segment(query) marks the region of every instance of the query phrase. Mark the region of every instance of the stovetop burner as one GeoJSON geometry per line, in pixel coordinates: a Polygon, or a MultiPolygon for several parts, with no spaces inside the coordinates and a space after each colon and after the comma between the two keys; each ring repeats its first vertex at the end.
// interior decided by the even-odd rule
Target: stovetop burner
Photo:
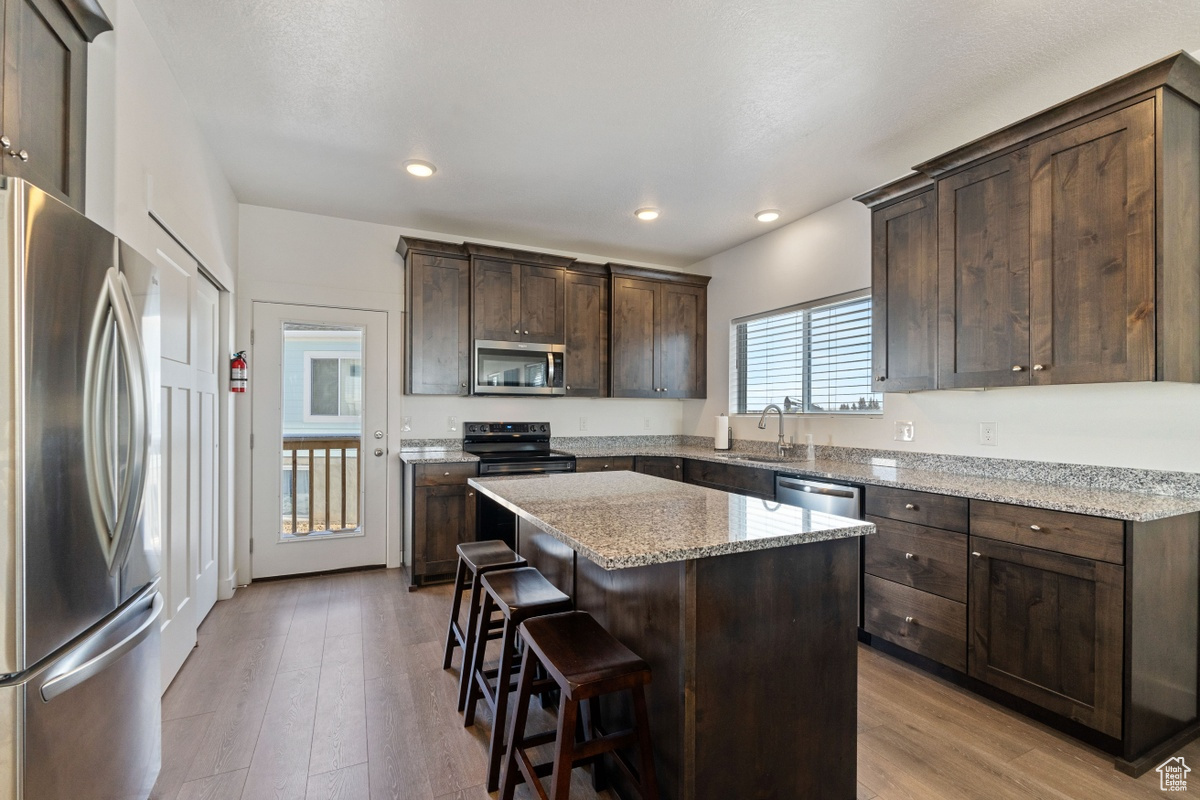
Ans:
{"type": "Polygon", "coordinates": [[[480,474],[510,474],[575,471],[575,456],[550,449],[551,427],[548,422],[468,422],[464,424],[463,450],[480,458],[480,474]]]}

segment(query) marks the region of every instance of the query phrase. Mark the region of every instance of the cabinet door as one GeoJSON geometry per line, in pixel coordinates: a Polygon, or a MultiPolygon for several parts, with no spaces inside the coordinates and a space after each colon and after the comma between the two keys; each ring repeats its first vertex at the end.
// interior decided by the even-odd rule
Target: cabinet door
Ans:
{"type": "Polygon", "coordinates": [[[4,173],[25,179],[79,209],[83,209],[86,79],[86,42],[61,5],[53,0],[8,0],[4,13],[3,134],[9,138],[13,150],[27,152],[27,160],[9,157],[0,151],[4,173]]]}
{"type": "Polygon", "coordinates": [[[419,487],[414,491],[414,574],[419,577],[449,574],[455,570],[457,561],[456,547],[459,543],[474,540],[475,493],[463,484],[441,486],[419,487]]]}
{"type": "Polygon", "coordinates": [[[1029,188],[1028,151],[1023,149],[944,179],[938,182],[939,284],[939,387],[950,388],[1028,385],[1030,372],[1029,323],[1029,188]]]}
{"type": "Polygon", "coordinates": [[[704,398],[706,394],[706,336],[707,330],[706,287],[665,282],[660,285],[659,315],[656,326],[659,351],[659,375],[655,384],[660,390],[660,396],[676,398],[704,398]]]}
{"type": "Polygon", "coordinates": [[[521,328],[521,301],[520,296],[521,266],[508,262],[483,259],[475,259],[473,265],[473,301],[474,337],[478,339],[505,341],[522,341],[521,328]]]}
{"type": "Polygon", "coordinates": [[[612,280],[611,356],[611,392],[613,397],[661,397],[656,380],[659,374],[655,324],[658,313],[659,298],[658,281],[619,277],[612,280]]]}
{"type": "Polygon", "coordinates": [[[1111,736],[1121,736],[1123,632],[1123,570],[1120,566],[971,536],[968,671],[974,677],[1111,736]]]}
{"type": "Polygon", "coordinates": [[[1147,100],[1030,145],[1031,197],[1031,334],[1035,384],[1142,381],[1155,378],[1155,101],[1147,100]]]}
{"type": "Polygon", "coordinates": [[[608,395],[608,278],[602,275],[567,272],[565,278],[565,346],[566,395],[571,396],[603,397],[608,395]]]}
{"type": "Polygon", "coordinates": [[[635,471],[646,474],[673,480],[683,481],[683,460],[678,458],[645,456],[637,456],[635,462],[635,471]]]}
{"type": "Polygon", "coordinates": [[[934,189],[930,189],[908,199],[873,212],[872,294],[873,298],[873,367],[876,386],[882,391],[914,391],[936,388],[937,280],[937,220],[934,189]]]}
{"type": "Polygon", "coordinates": [[[469,305],[469,268],[467,259],[433,256],[416,253],[410,257],[408,288],[408,351],[407,389],[410,394],[468,394],[470,350],[469,305]]]}
{"type": "Polygon", "coordinates": [[[522,331],[522,341],[549,344],[563,344],[565,340],[564,311],[565,269],[521,264],[520,271],[520,327],[522,331]]]}

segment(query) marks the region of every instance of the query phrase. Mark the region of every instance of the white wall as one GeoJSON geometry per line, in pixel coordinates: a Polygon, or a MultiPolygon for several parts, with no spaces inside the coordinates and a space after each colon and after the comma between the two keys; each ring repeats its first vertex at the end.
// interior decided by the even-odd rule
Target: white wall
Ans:
{"type": "MultiPolygon", "coordinates": [[[[86,214],[147,255],[154,252],[154,214],[187,247],[222,286],[232,291],[236,281],[238,203],[134,0],[100,0],[115,29],[99,36],[89,49],[86,169],[86,214]]],[[[237,581],[232,559],[232,505],[229,498],[232,470],[222,469],[223,498],[219,528],[221,533],[219,586],[222,598],[229,595],[237,581]]],[[[227,399],[220,440],[225,452],[232,452],[232,401],[227,399]]],[[[227,331],[232,330],[232,313],[223,307],[221,316],[227,331]]]]}
{"type": "MultiPolygon", "coordinates": [[[[785,430],[801,443],[808,432],[818,444],[1162,469],[1200,471],[1200,386],[1176,384],[1107,384],[1079,386],[1006,388],[983,391],[942,391],[885,395],[884,413],[875,419],[820,416],[787,419],[785,430]],[[892,439],[896,420],[915,422],[915,441],[903,444],[892,439]],[[995,422],[999,444],[990,447],[977,443],[980,422],[995,422]]],[[[732,318],[863,288],[870,284],[870,213],[863,205],[847,200],[697,264],[694,268],[714,275],[709,287],[709,377],[707,401],[685,401],[683,433],[712,436],[712,416],[729,410],[729,325],[732,318]]],[[[757,415],[733,418],[734,439],[773,440],[777,427],[773,419],[764,432],[756,429],[757,415]]]]}
{"type": "MultiPolygon", "coordinates": [[[[387,312],[389,333],[389,419],[388,442],[393,453],[408,438],[461,438],[462,421],[507,419],[549,421],[558,436],[580,436],[580,417],[587,417],[587,429],[582,435],[629,434],[678,434],[682,425],[682,401],[563,398],[482,398],[403,395],[403,260],[395,249],[401,234],[459,242],[460,237],[243,204],[238,225],[239,254],[237,349],[248,348],[253,301],[339,306],[387,312]],[[412,417],[412,431],[400,431],[404,416],[412,417]],[[449,431],[448,416],[457,416],[457,430],[449,431]]],[[[389,472],[389,564],[398,564],[400,524],[400,469],[393,455],[389,472]]],[[[236,470],[239,476],[249,476],[250,393],[239,399],[236,470]]],[[[249,481],[238,479],[238,530],[249,530],[249,481]]],[[[605,256],[569,253],[585,260],[606,262],[605,256]]],[[[248,544],[243,540],[238,547],[248,566],[248,544]]],[[[536,249],[504,242],[483,242],[502,246],[536,249]]]]}

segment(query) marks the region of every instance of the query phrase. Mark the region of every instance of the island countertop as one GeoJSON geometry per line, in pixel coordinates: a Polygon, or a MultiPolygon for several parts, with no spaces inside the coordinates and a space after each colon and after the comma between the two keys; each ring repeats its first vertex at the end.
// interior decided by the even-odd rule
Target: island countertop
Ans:
{"type": "Polygon", "coordinates": [[[653,565],[872,534],[874,524],[633,472],[620,471],[526,476],[472,478],[469,485],[606,570],[653,565]]]}

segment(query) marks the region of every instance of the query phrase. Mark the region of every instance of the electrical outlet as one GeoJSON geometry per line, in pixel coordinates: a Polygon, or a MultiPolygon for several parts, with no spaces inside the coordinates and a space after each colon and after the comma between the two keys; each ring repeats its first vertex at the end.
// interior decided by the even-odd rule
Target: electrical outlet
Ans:
{"type": "Polygon", "coordinates": [[[644,420],[644,430],[649,430],[651,426],[651,421],[649,417],[645,417],[644,420]]]}
{"type": "Polygon", "coordinates": [[[401,432],[410,432],[412,429],[412,416],[403,416],[402,421],[401,432]]]}
{"type": "Polygon", "coordinates": [[[581,416],[579,419],[579,430],[582,432],[588,430],[588,418],[585,416],[581,416]]]}
{"type": "Polygon", "coordinates": [[[915,429],[913,421],[896,421],[895,426],[894,441],[909,442],[914,441],[915,437],[915,429]]]}
{"type": "Polygon", "coordinates": [[[448,432],[457,432],[457,420],[456,416],[448,416],[447,418],[448,432]]]}
{"type": "Polygon", "coordinates": [[[979,427],[979,443],[983,445],[988,445],[993,446],[997,445],[997,439],[996,424],[993,422],[982,422],[979,427]]]}

